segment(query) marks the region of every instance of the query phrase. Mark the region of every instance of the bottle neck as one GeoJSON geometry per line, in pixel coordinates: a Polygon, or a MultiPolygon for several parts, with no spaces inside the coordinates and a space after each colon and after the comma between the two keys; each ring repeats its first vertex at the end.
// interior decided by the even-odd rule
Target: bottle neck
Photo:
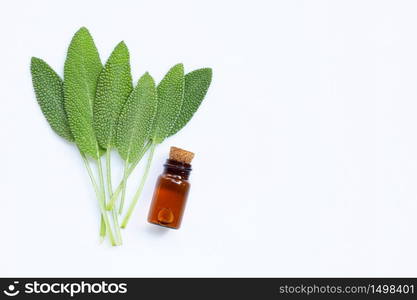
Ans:
{"type": "Polygon", "coordinates": [[[164,165],[165,169],[164,170],[164,174],[167,174],[177,176],[184,180],[188,180],[190,173],[192,169],[190,164],[185,163],[176,161],[175,160],[167,159],[166,163],[164,165]]]}

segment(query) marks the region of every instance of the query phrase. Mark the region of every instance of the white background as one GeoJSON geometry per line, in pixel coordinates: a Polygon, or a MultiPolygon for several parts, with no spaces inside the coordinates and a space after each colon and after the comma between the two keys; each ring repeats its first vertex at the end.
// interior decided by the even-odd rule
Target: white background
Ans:
{"type": "MultiPolygon", "coordinates": [[[[417,1],[156,1],[15,1],[0,1],[0,141],[0,276],[417,276],[417,17],[417,1]],[[80,26],[88,26],[104,61],[118,41],[124,39],[130,49],[134,79],[148,70],[159,81],[170,66],[182,61],[188,71],[209,65],[214,71],[213,82],[206,100],[187,127],[158,148],[145,190],[129,226],[124,232],[124,246],[116,248],[99,244],[98,233],[99,214],[93,191],[76,148],[54,134],[44,119],[34,97],[29,70],[30,56],[42,57],[62,75],[66,49],[73,34],[80,26]],[[196,152],[191,178],[192,188],[182,228],[178,231],[167,230],[148,224],[146,218],[155,182],[172,144],[196,152]]],[[[122,162],[114,152],[114,182],[120,178],[122,162]]],[[[139,168],[130,182],[129,195],[133,193],[141,174],[139,168]]]]}

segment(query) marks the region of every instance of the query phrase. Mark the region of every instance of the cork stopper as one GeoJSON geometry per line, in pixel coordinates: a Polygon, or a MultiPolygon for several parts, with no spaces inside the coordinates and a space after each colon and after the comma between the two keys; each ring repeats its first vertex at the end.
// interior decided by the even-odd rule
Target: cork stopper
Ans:
{"type": "Polygon", "coordinates": [[[175,147],[172,147],[170,148],[170,152],[169,159],[188,164],[191,164],[191,162],[194,157],[194,153],[175,147]]]}

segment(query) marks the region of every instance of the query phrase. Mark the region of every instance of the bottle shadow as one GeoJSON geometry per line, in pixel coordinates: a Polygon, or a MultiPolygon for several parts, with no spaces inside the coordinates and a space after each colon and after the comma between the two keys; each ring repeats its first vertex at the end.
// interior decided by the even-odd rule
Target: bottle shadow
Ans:
{"type": "Polygon", "coordinates": [[[154,225],[150,225],[152,226],[147,226],[147,230],[146,228],[147,233],[156,237],[158,237],[166,235],[171,229],[162,226],[154,225]]]}

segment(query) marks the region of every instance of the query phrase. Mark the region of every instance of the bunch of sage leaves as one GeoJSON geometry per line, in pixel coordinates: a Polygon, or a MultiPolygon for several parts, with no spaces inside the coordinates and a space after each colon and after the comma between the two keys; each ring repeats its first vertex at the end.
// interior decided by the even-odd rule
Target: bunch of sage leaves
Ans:
{"type": "Polygon", "coordinates": [[[31,68],[32,80],[37,101],[51,128],[60,136],[76,145],[89,175],[98,201],[101,215],[100,236],[102,240],[108,237],[112,245],[122,245],[122,238],[120,228],[125,228],[128,223],[138,201],[148,175],[155,148],[167,138],[175,134],[187,124],[199,107],[206,94],[211,82],[212,72],[210,68],[197,69],[185,75],[182,63],[172,67],[158,85],[147,71],[134,85],[132,81],[129,50],[123,40],[114,49],[107,61],[103,66],[92,36],[86,28],[82,27],[74,35],[69,46],[65,62],[63,79],[42,59],[31,57],[31,68]],[[127,180],[146,153],[149,153],[142,178],[127,210],[124,208],[127,180]],[[124,163],[123,178],[114,190],[112,183],[111,157],[112,150],[117,150],[124,163]],[[96,173],[90,164],[96,164],[96,173]],[[123,217],[120,225],[119,216],[123,217]]]}

